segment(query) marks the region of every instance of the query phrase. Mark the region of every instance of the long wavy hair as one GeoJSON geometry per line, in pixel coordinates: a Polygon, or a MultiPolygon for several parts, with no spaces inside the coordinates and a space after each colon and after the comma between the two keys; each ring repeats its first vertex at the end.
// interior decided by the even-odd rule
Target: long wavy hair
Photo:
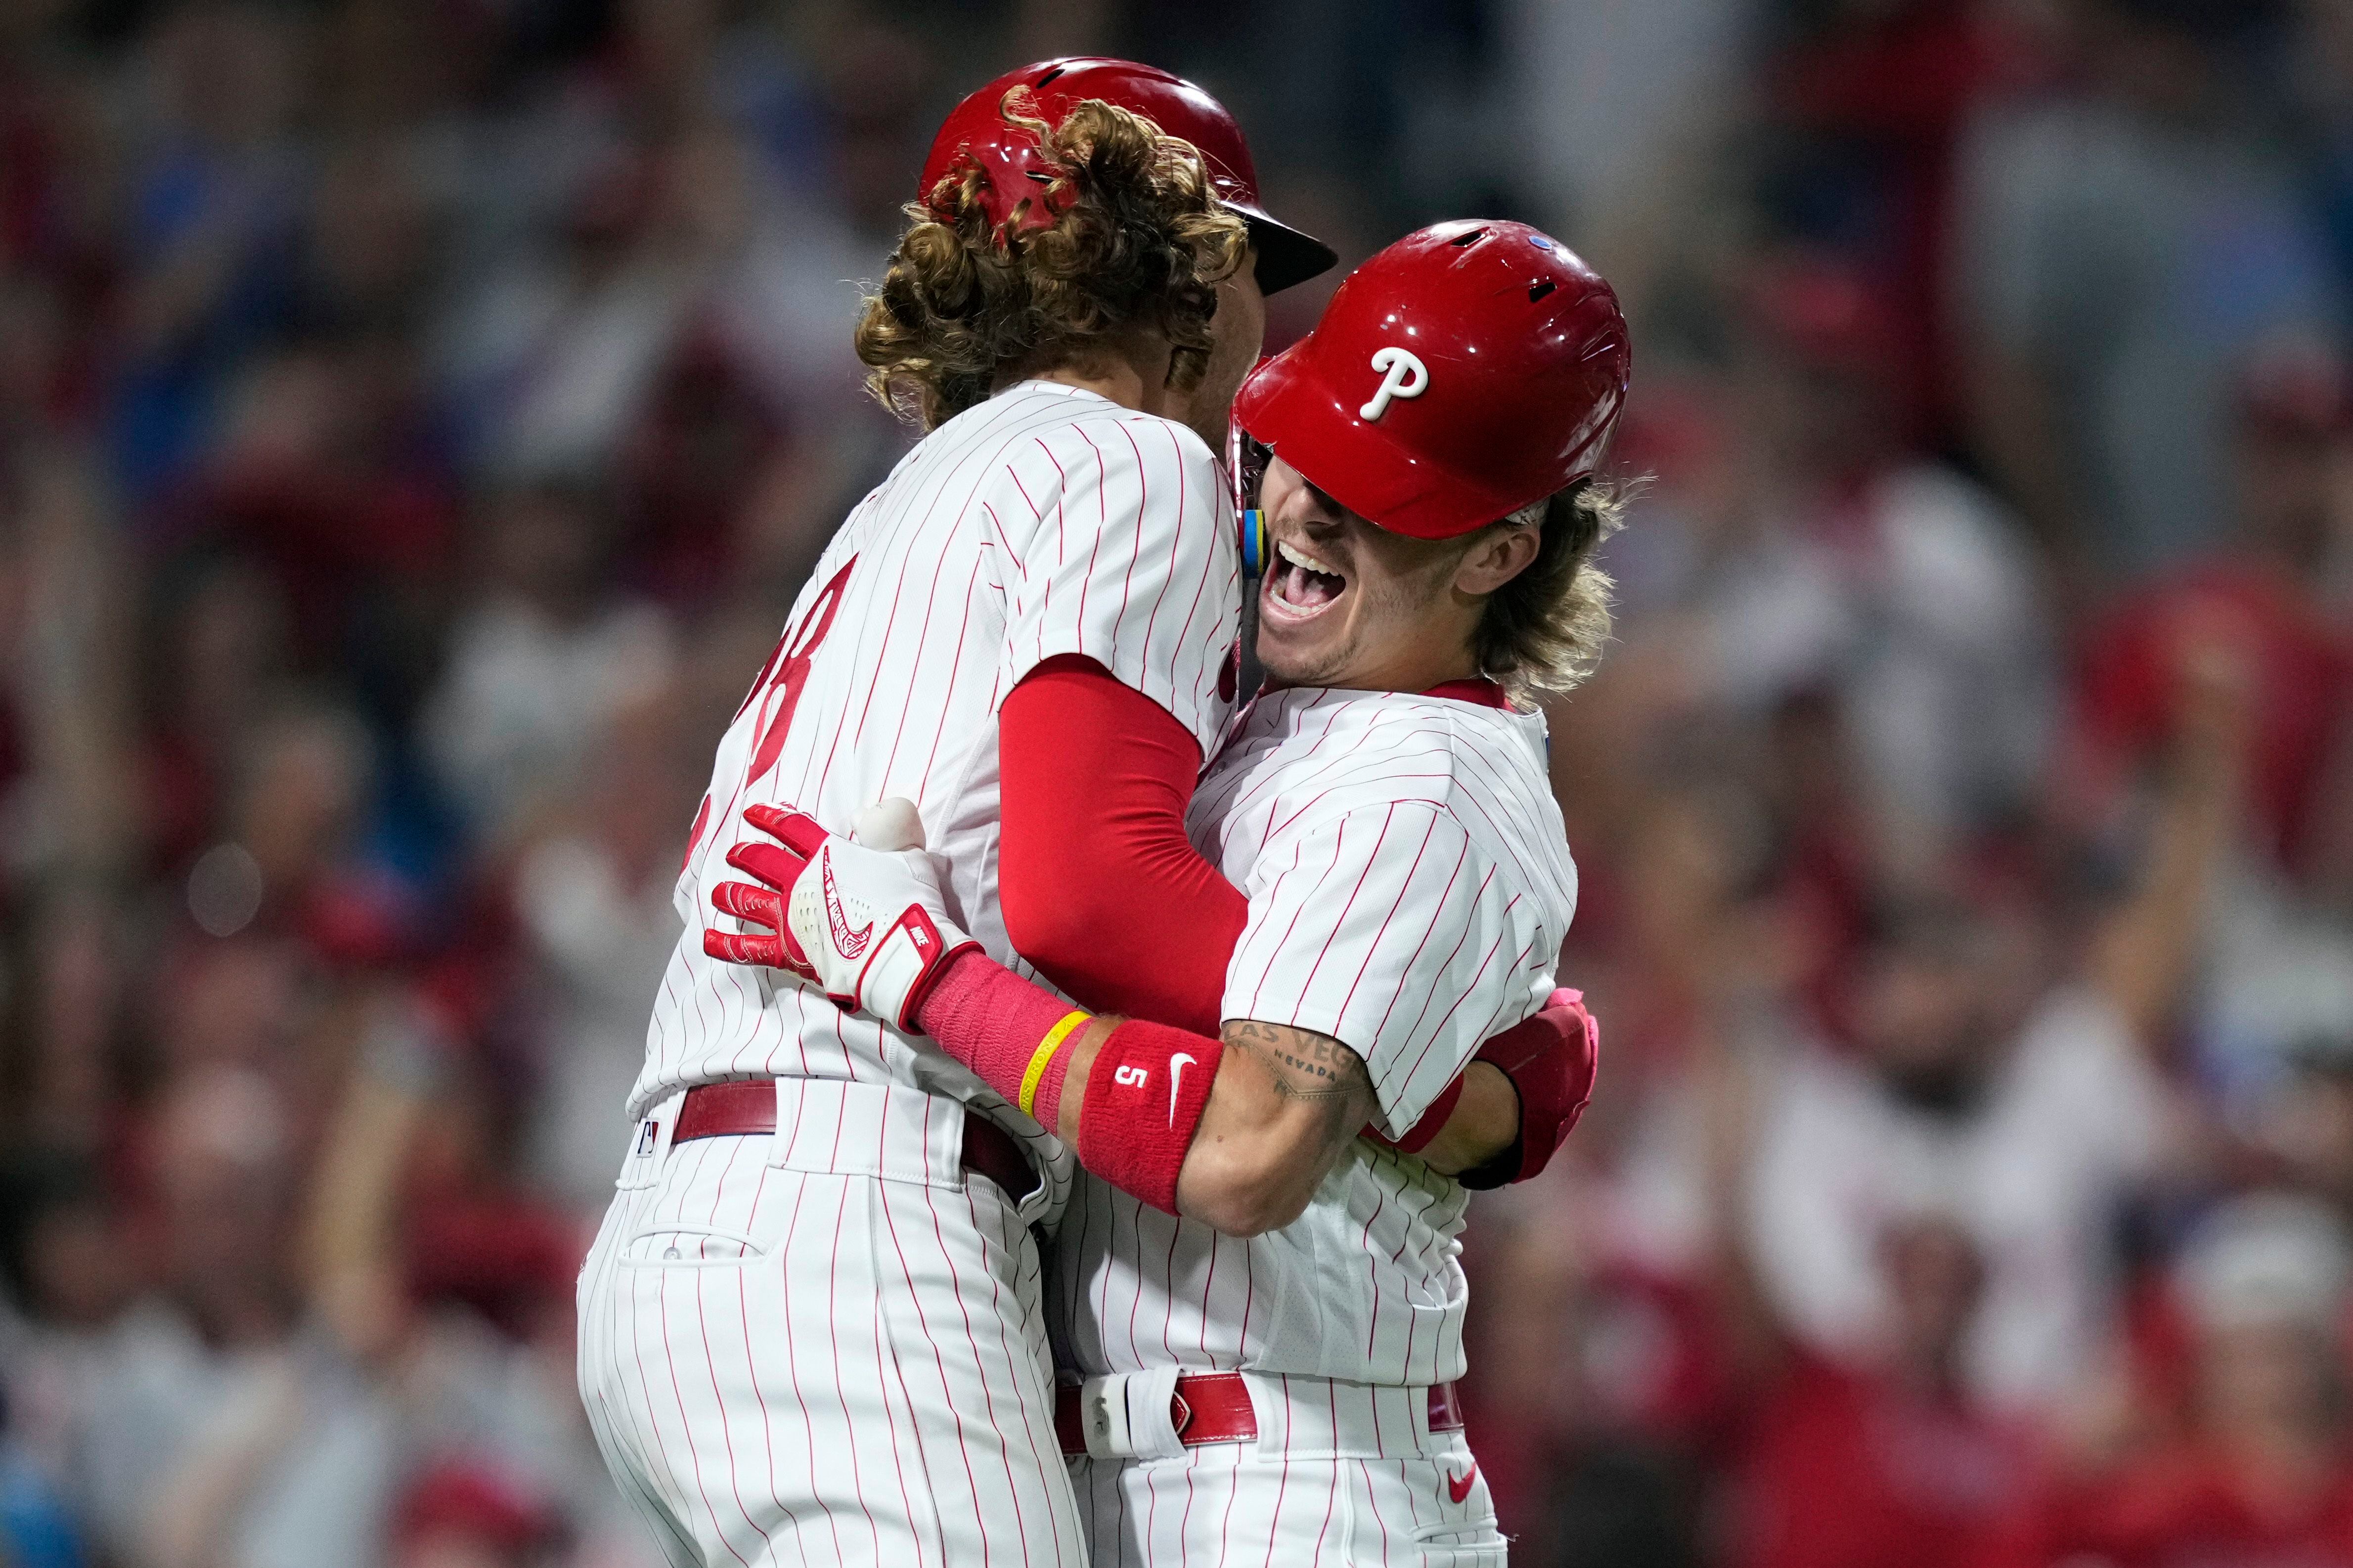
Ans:
{"type": "Polygon", "coordinates": [[[1517,698],[1570,689],[1591,675],[1610,636],[1612,581],[1591,560],[1600,542],[1622,525],[1630,488],[1596,479],[1582,480],[1505,521],[1522,524],[1542,521],[1540,553],[1530,566],[1490,596],[1473,642],[1482,670],[1517,698]]]}
{"type": "Polygon", "coordinates": [[[1023,372],[1097,363],[1127,338],[1149,331],[1172,346],[1167,383],[1180,391],[1197,385],[1208,363],[1218,285],[1241,266],[1249,244],[1243,222],[1221,206],[1198,152],[1133,112],[1092,99],[1074,107],[1057,129],[1017,115],[1009,95],[1006,118],[1038,132],[1053,180],[993,224],[980,199],[986,174],[969,163],[906,209],[909,221],[881,284],[865,296],[854,342],[871,391],[885,405],[926,431],[985,400],[1004,378],[1023,372]],[[1033,200],[1068,197],[1050,226],[1024,229],[1022,219],[1033,200]]]}

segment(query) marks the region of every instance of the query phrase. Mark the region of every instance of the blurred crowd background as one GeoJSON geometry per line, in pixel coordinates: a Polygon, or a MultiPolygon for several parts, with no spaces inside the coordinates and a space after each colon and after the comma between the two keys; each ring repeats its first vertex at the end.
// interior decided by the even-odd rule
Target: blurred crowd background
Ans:
{"type": "MultiPolygon", "coordinates": [[[[1591,1114],[1545,1182],[1473,1205],[1472,1436],[1525,1568],[2337,1568],[2353,1548],[2353,5],[2336,0],[1015,0],[973,5],[748,0],[7,0],[0,26],[0,1562],[26,1568],[617,1568],[653,1562],[601,1472],[572,1393],[572,1278],[608,1189],[653,984],[678,929],[669,892],[711,747],[830,529],[910,438],[860,395],[848,330],[939,116],[967,88],[1029,58],[1094,49],[1162,62],[1210,84],[1251,132],[1272,207],[1358,258],[1412,226],[1452,216],[1516,216],[1556,231],[1614,279],[1637,325],[1637,385],[1619,456],[1648,486],[1609,554],[1621,632],[1599,678],[1553,712],[1553,765],[1585,887],[1564,969],[1605,1020],[1605,1068],[1591,1114]]],[[[1271,348],[1310,324],[1331,279],[1277,300],[1271,348]]]]}

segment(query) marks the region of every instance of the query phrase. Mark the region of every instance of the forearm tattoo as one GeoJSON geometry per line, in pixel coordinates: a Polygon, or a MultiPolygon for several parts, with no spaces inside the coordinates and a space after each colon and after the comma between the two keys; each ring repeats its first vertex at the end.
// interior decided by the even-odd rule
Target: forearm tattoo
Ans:
{"type": "Polygon", "coordinates": [[[1353,1050],[1337,1041],[1311,1031],[1246,1020],[1232,1020],[1226,1025],[1222,1037],[1227,1047],[1245,1051],[1265,1066],[1277,1094],[1285,1099],[1315,1104],[1328,1110],[1327,1121],[1352,1133],[1364,1114],[1361,1107],[1372,1095],[1365,1063],[1353,1050]]]}

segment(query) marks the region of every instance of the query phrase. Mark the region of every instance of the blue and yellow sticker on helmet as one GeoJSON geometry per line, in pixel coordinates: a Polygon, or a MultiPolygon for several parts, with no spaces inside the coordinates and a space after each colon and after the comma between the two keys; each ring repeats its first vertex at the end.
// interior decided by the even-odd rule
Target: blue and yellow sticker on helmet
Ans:
{"type": "Polygon", "coordinates": [[[1255,579],[1262,575],[1267,567],[1271,553],[1271,542],[1263,510],[1252,508],[1239,512],[1242,568],[1245,577],[1255,579]]]}

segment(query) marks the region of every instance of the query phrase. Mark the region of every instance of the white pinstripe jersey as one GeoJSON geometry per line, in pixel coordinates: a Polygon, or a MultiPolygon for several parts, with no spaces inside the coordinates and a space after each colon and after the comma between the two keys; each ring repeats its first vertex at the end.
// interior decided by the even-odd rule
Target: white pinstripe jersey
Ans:
{"type": "Polygon", "coordinates": [[[789,975],[712,961],[700,947],[714,885],[739,875],[723,861],[751,803],[791,804],[845,834],[860,808],[891,795],[916,801],[932,849],[944,859],[950,912],[997,960],[1034,976],[1008,942],[997,895],[999,703],[1029,669],[1054,655],[1083,654],[1163,706],[1211,752],[1231,712],[1230,677],[1220,686],[1239,634],[1239,570],[1232,507],[1218,460],[1190,430],[1066,385],[1029,381],[955,417],[928,435],[850,514],[797,599],[781,639],[722,742],[675,899],[687,924],[653,1005],[646,1064],[628,1104],[631,1120],[680,1086],[749,1076],[898,1080],[968,1102],[1025,1138],[1050,1165],[1069,1170],[1060,1145],[965,1068],[868,1016],[848,1016],[789,975]]]}
{"type": "MultiPolygon", "coordinates": [[[[1250,896],[1248,922],[1229,966],[1222,1016],[1293,1026],[1340,1039],[1365,1059],[1388,1131],[1409,1129],[1487,1038],[1535,1013],[1546,998],[1575,904],[1576,875],[1548,781],[1542,716],[1417,694],[1294,689],[1253,701],[1208,771],[1189,812],[1193,842],[1250,896]]],[[[1417,1385],[1461,1376],[1464,1280],[1457,1259],[1467,1191],[1417,1160],[1358,1139],[1292,1226],[1244,1241],[1164,1214],[1086,1175],[1058,1238],[1058,1335],[1065,1362],[1089,1376],[1167,1363],[1417,1385]]]]}

